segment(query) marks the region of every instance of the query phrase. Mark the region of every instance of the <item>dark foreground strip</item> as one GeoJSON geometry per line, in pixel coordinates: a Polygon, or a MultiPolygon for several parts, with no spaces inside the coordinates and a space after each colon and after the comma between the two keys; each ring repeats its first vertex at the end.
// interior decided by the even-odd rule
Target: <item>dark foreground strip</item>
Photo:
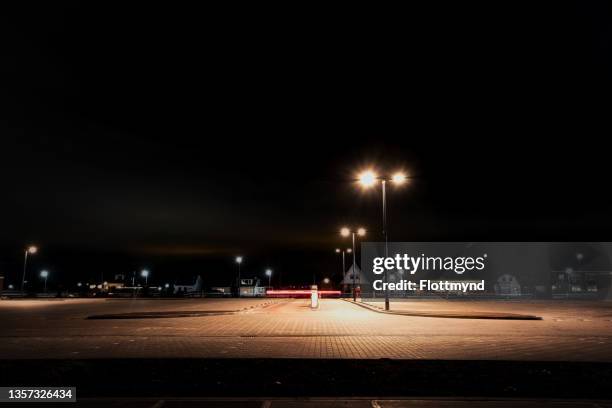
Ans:
{"type": "MultiPolygon", "coordinates": [[[[80,399],[76,404],[44,404],[45,408],[56,406],[62,408],[68,407],[101,408],[246,408],[364,408],[608,408],[612,407],[612,401],[596,400],[572,400],[564,399],[560,400],[540,399],[476,399],[472,398],[458,399],[436,398],[400,399],[346,398],[271,398],[159,398],[155,399],[121,398],[80,399]]],[[[15,404],[15,408],[26,408],[21,404],[15,404]]]]}
{"type": "Polygon", "coordinates": [[[612,363],[421,360],[265,359],[122,359],[48,360],[0,360],[0,383],[4,386],[76,386],[78,397],[323,397],[379,397],[402,396],[538,398],[568,398],[611,399],[612,363]]]}

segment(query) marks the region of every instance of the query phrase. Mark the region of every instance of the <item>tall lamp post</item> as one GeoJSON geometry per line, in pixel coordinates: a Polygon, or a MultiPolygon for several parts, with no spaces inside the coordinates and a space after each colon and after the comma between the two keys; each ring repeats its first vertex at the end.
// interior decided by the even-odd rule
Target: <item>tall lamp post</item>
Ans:
{"type": "Polygon", "coordinates": [[[33,254],[37,253],[38,249],[36,246],[29,246],[29,247],[25,249],[24,262],[23,272],[21,288],[22,292],[24,290],[25,286],[26,271],[27,265],[28,254],[33,254]]]}
{"type": "Polygon", "coordinates": [[[350,248],[345,249],[347,250],[342,250],[336,247],[335,252],[342,255],[342,277],[343,279],[345,272],[346,274],[345,259],[345,254],[348,253],[352,253],[352,249],[350,248]]]}
{"type": "MultiPolygon", "coordinates": [[[[405,184],[407,180],[407,175],[403,172],[399,171],[388,177],[380,177],[372,170],[366,170],[359,174],[358,179],[359,184],[365,189],[375,186],[380,181],[382,188],[382,230],[385,242],[385,257],[388,257],[388,239],[387,216],[387,198],[386,189],[387,181],[389,181],[395,185],[399,186],[405,184]]],[[[389,297],[389,293],[388,286],[385,286],[385,310],[390,310],[389,297]]],[[[388,274],[385,268],[383,278],[385,283],[388,282],[388,274]]]]}
{"type": "Polygon", "coordinates": [[[241,256],[237,256],[235,259],[236,264],[237,262],[238,268],[238,281],[237,283],[238,297],[241,297],[241,264],[243,260],[243,257],[241,256]]]}
{"type": "Polygon", "coordinates": [[[352,243],[353,265],[352,283],[353,301],[357,300],[356,291],[356,250],[355,245],[356,240],[355,238],[356,234],[359,236],[365,236],[366,232],[365,228],[359,228],[356,230],[352,230],[346,227],[343,227],[340,232],[343,237],[347,237],[352,234],[352,243]]]}
{"type": "Polygon", "coordinates": [[[40,277],[44,279],[44,291],[46,294],[47,290],[47,280],[49,273],[47,270],[44,270],[40,272],[40,277]]]}
{"type": "Polygon", "coordinates": [[[148,281],[149,271],[145,269],[141,271],[141,276],[145,278],[145,286],[148,286],[148,281]]]}
{"type": "Polygon", "coordinates": [[[272,270],[270,269],[266,269],[265,273],[269,280],[269,284],[268,287],[271,287],[271,282],[272,270]]]}

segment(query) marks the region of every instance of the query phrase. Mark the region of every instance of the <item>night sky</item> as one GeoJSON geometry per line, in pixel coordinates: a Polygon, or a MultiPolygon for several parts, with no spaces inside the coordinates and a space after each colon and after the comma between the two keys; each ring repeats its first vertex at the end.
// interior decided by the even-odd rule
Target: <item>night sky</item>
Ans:
{"type": "Polygon", "coordinates": [[[31,271],[48,268],[56,281],[71,282],[150,268],[153,282],[184,280],[201,273],[209,282],[223,283],[235,272],[234,255],[245,255],[244,275],[261,275],[269,265],[283,284],[311,283],[313,271],[319,277],[340,275],[339,257],[332,251],[343,243],[337,232],[343,224],[368,227],[370,241],[381,239],[380,192],[362,193],[351,180],[359,169],[372,165],[385,172],[403,168],[413,177],[407,188],[389,191],[390,239],[455,241],[611,240],[610,109],[612,66],[612,9],[603,2],[570,6],[480,5],[386,10],[342,9],[331,10],[233,9],[136,8],[50,4],[2,13],[2,69],[0,160],[0,272],[12,283],[20,277],[24,245],[39,244],[41,252],[32,258],[31,271]]]}

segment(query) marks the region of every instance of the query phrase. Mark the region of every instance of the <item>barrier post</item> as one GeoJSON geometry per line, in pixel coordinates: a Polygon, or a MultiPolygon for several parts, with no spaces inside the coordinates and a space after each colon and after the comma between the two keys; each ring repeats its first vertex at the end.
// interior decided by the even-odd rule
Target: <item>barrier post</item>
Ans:
{"type": "Polygon", "coordinates": [[[319,306],[318,297],[319,299],[318,289],[317,285],[312,285],[311,288],[311,309],[317,309],[319,306]]]}

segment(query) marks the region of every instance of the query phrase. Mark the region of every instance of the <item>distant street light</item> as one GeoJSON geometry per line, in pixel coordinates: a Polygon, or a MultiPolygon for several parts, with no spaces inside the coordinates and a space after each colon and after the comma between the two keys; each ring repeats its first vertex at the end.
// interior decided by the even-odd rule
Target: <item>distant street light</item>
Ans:
{"type": "Polygon", "coordinates": [[[27,265],[28,254],[36,254],[38,250],[39,249],[35,246],[29,246],[29,247],[25,249],[24,261],[23,274],[21,288],[23,292],[25,287],[26,269],[27,265]]]}
{"type": "Polygon", "coordinates": [[[267,269],[265,272],[266,276],[268,276],[269,282],[268,288],[269,287],[271,287],[271,281],[272,271],[271,269],[267,269]]]}
{"type": "Polygon", "coordinates": [[[342,236],[347,237],[352,234],[352,243],[353,265],[352,288],[353,296],[353,300],[356,301],[356,260],[355,239],[356,234],[360,236],[365,236],[366,232],[364,228],[359,227],[356,231],[350,229],[346,227],[343,227],[340,232],[342,236]]]}
{"type": "Polygon", "coordinates": [[[141,271],[141,276],[145,278],[145,286],[148,286],[148,281],[149,271],[145,269],[141,271]]]}
{"type": "MultiPolygon", "coordinates": [[[[383,233],[385,241],[385,257],[388,257],[388,239],[387,216],[386,182],[389,181],[398,186],[405,184],[408,180],[408,176],[402,171],[398,171],[391,175],[390,178],[380,177],[372,170],[365,170],[358,175],[358,183],[365,189],[372,187],[380,180],[382,187],[382,215],[383,233]]],[[[390,306],[389,301],[389,293],[388,286],[385,285],[385,310],[389,310],[390,306]]],[[[386,268],[383,275],[383,281],[388,283],[388,276],[386,268]]]]}
{"type": "Polygon", "coordinates": [[[243,257],[241,256],[237,256],[235,259],[235,261],[238,265],[238,281],[237,283],[238,297],[241,297],[241,264],[243,261],[243,257]]]}
{"type": "Polygon", "coordinates": [[[329,284],[330,283],[330,279],[328,278],[324,278],[323,282],[326,284],[329,284]]]}
{"type": "Polygon", "coordinates": [[[345,259],[345,253],[351,253],[353,249],[349,248],[345,249],[347,250],[342,250],[338,248],[336,248],[335,252],[340,254],[341,252],[342,256],[342,277],[343,279],[345,272],[346,274],[345,259]]]}
{"type": "Polygon", "coordinates": [[[47,270],[44,270],[40,272],[40,276],[44,279],[44,291],[46,294],[47,288],[47,280],[49,273],[47,270]]]}

